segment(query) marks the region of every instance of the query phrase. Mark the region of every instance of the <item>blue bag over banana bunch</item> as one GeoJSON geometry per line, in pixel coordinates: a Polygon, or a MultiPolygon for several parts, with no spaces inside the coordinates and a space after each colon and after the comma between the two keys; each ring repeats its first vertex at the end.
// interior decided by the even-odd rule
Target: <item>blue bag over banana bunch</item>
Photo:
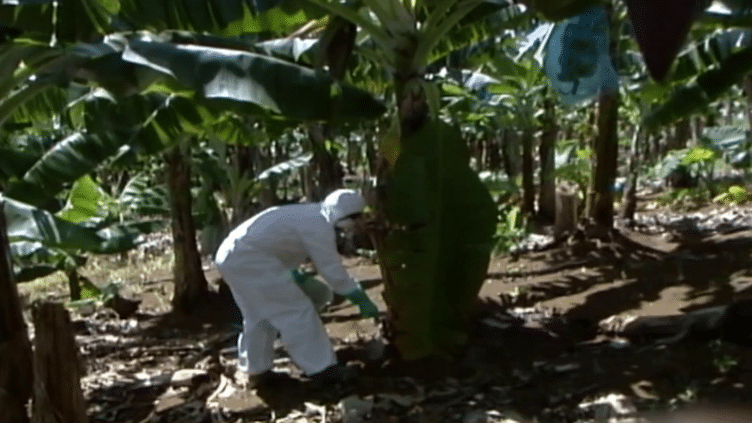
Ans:
{"type": "Polygon", "coordinates": [[[291,270],[293,280],[294,280],[305,294],[305,295],[309,297],[318,311],[322,311],[333,299],[333,292],[329,285],[311,275],[310,275],[299,269],[291,270]]]}
{"type": "Polygon", "coordinates": [[[589,8],[583,13],[565,20],[555,25],[545,48],[544,69],[551,82],[552,88],[558,92],[564,104],[576,104],[594,97],[601,92],[611,92],[619,88],[618,75],[613,66],[609,53],[609,18],[605,8],[597,6],[589,8]]]}

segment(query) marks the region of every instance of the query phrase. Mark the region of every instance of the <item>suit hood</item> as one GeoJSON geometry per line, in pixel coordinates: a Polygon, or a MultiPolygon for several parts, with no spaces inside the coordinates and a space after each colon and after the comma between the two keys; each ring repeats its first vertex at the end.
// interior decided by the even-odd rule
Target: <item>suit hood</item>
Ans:
{"type": "Polygon", "coordinates": [[[339,220],[349,215],[363,212],[365,205],[365,201],[362,195],[356,191],[348,189],[338,189],[328,195],[321,204],[321,212],[324,217],[329,223],[333,224],[339,220]]]}

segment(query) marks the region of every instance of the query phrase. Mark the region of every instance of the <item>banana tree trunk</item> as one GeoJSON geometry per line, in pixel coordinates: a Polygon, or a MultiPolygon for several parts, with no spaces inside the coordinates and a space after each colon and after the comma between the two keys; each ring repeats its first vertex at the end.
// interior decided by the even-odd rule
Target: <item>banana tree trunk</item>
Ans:
{"type": "Polygon", "coordinates": [[[515,181],[520,172],[521,167],[520,162],[521,153],[520,148],[520,138],[516,130],[509,129],[504,129],[501,148],[503,153],[504,164],[509,181],[515,181]]]}
{"type": "Polygon", "coordinates": [[[458,352],[466,341],[470,315],[487,270],[496,220],[494,203],[488,191],[469,166],[470,151],[459,130],[440,120],[431,119],[428,113],[426,83],[420,76],[413,76],[409,73],[398,73],[395,77],[399,120],[398,125],[399,136],[382,138],[378,198],[375,210],[383,219],[383,231],[374,236],[385,286],[384,297],[389,314],[387,335],[396,346],[403,359],[412,360],[451,355],[458,352]],[[398,144],[398,150],[386,148],[389,143],[398,144]],[[397,158],[388,153],[399,150],[397,158]]]}
{"type": "Polygon", "coordinates": [[[502,157],[501,152],[502,144],[499,137],[494,137],[485,140],[486,149],[488,156],[488,169],[495,173],[501,169],[502,165],[502,157]]]}
{"type": "Polygon", "coordinates": [[[309,138],[313,155],[313,166],[316,171],[318,184],[313,191],[314,198],[310,199],[313,201],[320,201],[329,193],[342,186],[342,178],[344,173],[338,159],[336,152],[330,151],[326,146],[326,132],[328,132],[328,128],[321,124],[312,124],[308,126],[309,138]]]}
{"type": "Polygon", "coordinates": [[[81,290],[80,285],[79,274],[75,268],[67,272],[69,288],[70,299],[74,301],[81,299],[81,290]]]}
{"type": "MultiPolygon", "coordinates": [[[[320,40],[320,49],[314,65],[317,69],[322,69],[326,66],[327,72],[337,80],[342,80],[353,52],[357,31],[357,26],[340,17],[332,17],[326,28],[320,40]]],[[[314,191],[314,196],[312,200],[319,201],[332,191],[342,186],[343,170],[336,152],[327,148],[326,143],[327,139],[331,137],[330,126],[321,124],[310,124],[308,128],[314,166],[318,174],[318,186],[314,191]]]]}
{"type": "Polygon", "coordinates": [[[621,212],[621,218],[625,220],[631,225],[633,221],[636,208],[636,191],[638,179],[639,155],[639,145],[642,138],[641,130],[638,126],[635,130],[630,148],[630,154],[628,159],[627,168],[628,175],[624,190],[622,207],[621,212]]]}
{"type": "Polygon", "coordinates": [[[667,141],[667,151],[682,149],[686,148],[691,137],[691,126],[689,118],[684,118],[675,124],[673,134],[670,135],[667,141]]]}
{"type": "Polygon", "coordinates": [[[747,103],[745,109],[746,115],[750,128],[752,128],[752,75],[749,75],[744,78],[743,86],[745,93],[747,97],[747,103]]]}
{"type": "Polygon", "coordinates": [[[523,196],[522,211],[529,216],[533,215],[535,211],[535,197],[534,172],[533,147],[533,133],[531,128],[526,128],[522,130],[521,142],[522,144],[522,180],[523,196]]]}
{"type": "Polygon", "coordinates": [[[613,226],[614,201],[613,194],[613,186],[617,171],[618,145],[618,118],[619,96],[618,90],[611,93],[601,94],[598,104],[597,133],[595,140],[595,163],[593,176],[591,182],[590,193],[591,197],[588,203],[588,216],[598,225],[609,228],[613,226]]]}
{"type": "Polygon", "coordinates": [[[208,285],[202,267],[201,260],[196,241],[196,233],[192,217],[191,182],[191,175],[190,166],[188,161],[190,148],[189,142],[184,143],[185,152],[178,146],[167,153],[168,181],[170,194],[174,257],[175,262],[173,270],[174,280],[174,292],[172,303],[175,310],[182,312],[190,312],[206,295],[208,291],[208,285]]]}
{"type": "Polygon", "coordinates": [[[553,222],[556,215],[556,202],[555,167],[555,145],[558,134],[558,128],[555,118],[555,103],[550,99],[546,99],[544,103],[544,112],[543,125],[539,152],[540,164],[540,186],[538,202],[539,208],[539,216],[549,222],[553,222]]]}
{"type": "Polygon", "coordinates": [[[31,345],[28,337],[26,324],[23,317],[17,286],[13,277],[4,210],[4,202],[0,194],[0,408],[3,422],[14,423],[28,422],[26,405],[31,396],[33,386],[32,353],[31,345]]]}

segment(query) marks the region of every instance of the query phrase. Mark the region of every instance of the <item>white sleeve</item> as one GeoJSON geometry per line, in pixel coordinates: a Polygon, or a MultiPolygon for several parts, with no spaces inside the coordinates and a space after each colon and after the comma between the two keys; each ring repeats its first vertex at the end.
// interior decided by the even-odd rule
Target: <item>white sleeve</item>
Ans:
{"type": "Polygon", "coordinates": [[[336,248],[335,232],[333,228],[326,227],[318,231],[308,231],[302,234],[303,240],[309,255],[319,273],[329,284],[336,293],[342,295],[347,294],[360,287],[354,279],[350,277],[343,265],[336,248]]]}

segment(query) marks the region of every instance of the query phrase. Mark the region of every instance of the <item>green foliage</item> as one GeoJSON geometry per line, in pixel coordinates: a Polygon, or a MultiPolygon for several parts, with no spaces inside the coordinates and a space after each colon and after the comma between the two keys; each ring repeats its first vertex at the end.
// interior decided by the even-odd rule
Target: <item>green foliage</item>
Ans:
{"type": "Polygon", "coordinates": [[[101,306],[119,295],[120,286],[117,282],[112,282],[106,285],[101,289],[92,283],[86,278],[81,277],[79,281],[81,288],[81,299],[73,301],[69,301],[65,303],[66,306],[75,309],[79,309],[101,306]]]}
{"type": "MultiPolygon", "coordinates": [[[[40,206],[44,205],[50,198],[59,193],[66,183],[73,181],[90,172],[100,165],[103,161],[116,153],[124,143],[122,139],[117,139],[102,137],[92,134],[79,132],[64,137],[36,160],[22,175],[17,175],[18,179],[12,180],[7,184],[6,195],[10,197],[33,205],[40,206]]],[[[28,156],[26,152],[15,150],[19,156],[28,156]]]]}
{"type": "Polygon", "coordinates": [[[581,193],[587,192],[591,175],[591,168],[593,152],[591,148],[579,149],[575,141],[561,142],[561,146],[555,157],[555,169],[554,173],[557,178],[574,183],[578,186],[581,193]]]}
{"type": "Polygon", "coordinates": [[[115,253],[125,251],[135,246],[138,226],[130,225],[116,225],[99,229],[87,228],[67,221],[57,217],[48,212],[6,197],[3,200],[7,223],[8,236],[11,243],[19,241],[38,243],[44,246],[69,251],[86,251],[96,253],[115,253]]]}
{"type": "Polygon", "coordinates": [[[536,11],[540,13],[546,18],[550,20],[561,20],[575,15],[581,12],[590,6],[602,3],[602,0],[526,0],[522,2],[526,4],[536,11]]]}
{"type": "Polygon", "coordinates": [[[702,68],[698,69],[696,74],[686,82],[681,84],[673,90],[666,101],[654,107],[644,115],[643,124],[646,128],[655,128],[675,121],[696,111],[704,109],[709,104],[717,100],[752,70],[752,47],[747,41],[741,44],[743,48],[736,50],[729,54],[720,55],[721,59],[718,64],[706,70],[702,68]]]}
{"type": "Polygon", "coordinates": [[[389,269],[391,279],[385,287],[384,297],[396,326],[396,344],[402,356],[410,360],[432,355],[447,356],[456,352],[466,341],[466,327],[472,305],[485,278],[496,225],[496,208],[487,190],[468,165],[469,159],[467,148],[458,130],[442,121],[426,124],[418,133],[403,141],[401,154],[386,185],[386,195],[390,200],[385,211],[392,227],[378,253],[383,266],[389,269]]]}
{"type": "Polygon", "coordinates": [[[527,223],[519,205],[512,204],[508,204],[500,209],[500,218],[498,223],[495,236],[496,242],[494,249],[494,254],[500,254],[514,251],[516,246],[528,235],[527,223]]]}
{"type": "Polygon", "coordinates": [[[677,210],[685,210],[697,208],[706,203],[711,199],[712,195],[707,185],[703,185],[693,188],[684,188],[671,190],[662,195],[658,200],[659,204],[670,207],[677,210]]]}
{"type": "Polygon", "coordinates": [[[720,157],[720,153],[716,150],[703,146],[698,146],[688,150],[681,160],[682,163],[686,165],[700,165],[711,164],[720,157]]]}
{"type": "Polygon", "coordinates": [[[0,22],[22,30],[26,32],[38,33],[62,42],[88,41],[106,33],[110,30],[112,21],[120,6],[118,0],[82,0],[59,2],[53,2],[53,0],[16,0],[17,5],[10,5],[4,4],[0,6],[0,22]]]}
{"type": "Polygon", "coordinates": [[[732,185],[724,192],[714,198],[712,202],[725,205],[743,205],[748,203],[750,199],[750,193],[745,187],[737,185],[732,185]]]}
{"type": "Polygon", "coordinates": [[[685,167],[690,172],[693,177],[697,177],[701,185],[710,186],[714,173],[716,167],[722,157],[721,150],[711,143],[707,143],[690,148],[670,151],[651,171],[653,175],[661,179],[666,179],[673,172],[685,167]]]}
{"type": "Polygon", "coordinates": [[[208,100],[218,106],[262,116],[277,115],[300,120],[323,120],[376,118],[385,112],[385,107],[368,92],[337,81],[325,72],[308,68],[265,55],[235,48],[231,45],[219,46],[208,46],[186,42],[179,44],[172,42],[167,36],[121,40],[129,46],[123,53],[123,60],[163,73],[163,80],[177,90],[190,90],[199,98],[208,100]]]}

